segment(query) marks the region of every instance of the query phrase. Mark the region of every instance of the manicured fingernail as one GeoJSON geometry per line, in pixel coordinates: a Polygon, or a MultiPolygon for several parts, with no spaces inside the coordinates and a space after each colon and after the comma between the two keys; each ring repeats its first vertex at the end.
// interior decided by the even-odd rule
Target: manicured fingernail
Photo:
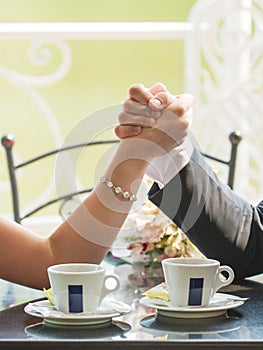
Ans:
{"type": "Polygon", "coordinates": [[[161,106],[162,102],[158,99],[156,98],[154,98],[150,100],[152,104],[154,104],[158,106],[161,106]]]}

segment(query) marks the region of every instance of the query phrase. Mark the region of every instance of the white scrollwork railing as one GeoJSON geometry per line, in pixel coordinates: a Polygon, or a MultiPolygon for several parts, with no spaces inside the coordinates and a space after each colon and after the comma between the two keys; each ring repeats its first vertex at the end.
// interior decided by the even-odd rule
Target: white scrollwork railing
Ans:
{"type": "Polygon", "coordinates": [[[62,40],[137,40],[184,39],[188,32],[191,31],[191,24],[186,22],[89,22],[64,22],[59,23],[0,23],[0,39],[16,40],[40,38],[54,38],[62,40]]]}
{"type": "MultiPolygon", "coordinates": [[[[38,91],[37,88],[55,84],[66,76],[70,69],[72,60],[70,48],[66,42],[58,40],[46,39],[44,42],[40,37],[39,40],[33,40],[30,44],[28,50],[28,57],[31,64],[37,66],[43,66],[48,64],[52,60],[53,54],[52,48],[60,53],[61,60],[57,68],[52,72],[48,74],[40,76],[35,76],[15,71],[0,64],[0,77],[14,86],[24,94],[37,108],[42,114],[54,144],[58,147],[60,146],[63,140],[62,133],[55,113],[49,104],[38,91]]],[[[29,211],[33,208],[35,203],[44,202],[53,193],[54,189],[53,179],[50,180],[40,194],[34,199],[34,203],[29,203],[26,209],[24,210],[29,211]]],[[[10,191],[9,183],[5,180],[1,187],[7,191],[10,191]]],[[[18,150],[16,149],[16,158],[21,158],[18,150]]]]}
{"type": "Polygon", "coordinates": [[[227,147],[222,147],[222,142],[232,130],[240,130],[244,138],[239,147],[239,151],[236,182],[235,187],[239,193],[257,202],[263,191],[263,186],[259,174],[263,172],[263,164],[261,154],[263,140],[259,133],[263,126],[263,109],[262,105],[263,87],[263,0],[202,0],[197,1],[191,12],[189,19],[193,26],[193,30],[189,35],[186,42],[185,63],[186,89],[194,93],[197,97],[196,112],[195,132],[203,148],[217,155],[226,156],[227,147]]]}
{"type": "MultiPolygon", "coordinates": [[[[19,41],[28,42],[27,58],[30,64],[34,67],[54,67],[54,62],[58,62],[55,69],[49,73],[44,75],[32,75],[20,72],[10,68],[0,62],[0,77],[21,92],[37,109],[44,119],[49,133],[51,142],[56,146],[61,146],[63,139],[59,119],[48,100],[44,98],[39,89],[43,87],[54,85],[66,77],[71,68],[72,62],[72,52],[69,40],[153,40],[168,39],[181,40],[185,38],[192,26],[187,23],[179,23],[163,22],[157,23],[145,22],[115,23],[111,22],[83,23],[73,22],[75,23],[0,23],[0,41],[19,41]]],[[[45,202],[48,199],[54,190],[54,181],[52,177],[44,187],[41,187],[41,193],[22,209],[26,212],[30,211],[37,203],[45,202]]],[[[7,194],[10,190],[8,180],[0,178],[0,189],[7,194]]],[[[16,159],[21,159],[20,150],[14,148],[16,159]]],[[[23,172],[20,175],[20,182],[22,182],[23,172]]]]}
{"type": "MultiPolygon", "coordinates": [[[[189,17],[189,21],[184,23],[150,23],[136,23],[6,23],[0,23],[0,40],[31,40],[28,50],[28,59],[35,66],[47,64],[52,58],[52,47],[60,53],[61,60],[59,66],[52,72],[43,76],[34,76],[15,71],[0,64],[0,76],[11,84],[22,91],[42,113],[46,121],[55,145],[61,144],[62,136],[57,117],[47,100],[38,92],[38,88],[56,83],[67,75],[71,67],[72,54],[68,40],[149,40],[172,39],[185,41],[185,72],[186,90],[193,92],[197,98],[195,123],[194,130],[202,147],[217,155],[225,156],[228,152],[228,145],[226,141],[226,147],[222,147],[222,142],[231,130],[240,130],[244,136],[240,147],[238,161],[238,173],[243,175],[238,177],[235,187],[238,191],[252,199],[256,199],[258,193],[262,191],[262,186],[258,175],[262,170],[263,165],[260,161],[260,153],[261,141],[255,136],[257,131],[261,129],[262,72],[262,34],[263,30],[262,19],[263,0],[199,0],[195,4],[189,17]]],[[[42,192],[41,199],[47,198],[51,190],[50,182],[42,192]]],[[[6,187],[1,180],[1,188],[6,187]]]]}

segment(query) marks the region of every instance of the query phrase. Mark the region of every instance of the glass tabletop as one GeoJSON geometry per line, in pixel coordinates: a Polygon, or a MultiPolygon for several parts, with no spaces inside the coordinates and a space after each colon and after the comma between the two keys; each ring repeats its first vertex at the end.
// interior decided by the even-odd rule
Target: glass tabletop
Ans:
{"type": "Polygon", "coordinates": [[[180,349],[205,348],[211,346],[223,348],[239,349],[242,344],[242,349],[263,348],[263,305],[262,301],[263,289],[263,284],[254,280],[244,280],[224,288],[219,292],[250,298],[243,305],[229,309],[218,317],[211,317],[207,315],[203,318],[189,318],[165,317],[159,314],[154,307],[145,306],[139,301],[144,297],[143,292],[161,282],[163,278],[160,268],[150,269],[141,264],[129,264],[112,258],[104,261],[107,271],[117,273],[121,280],[121,288],[112,294],[111,298],[125,303],[131,306],[131,312],[111,319],[104,323],[96,325],[80,326],[60,326],[49,324],[40,317],[34,317],[23,312],[27,303],[8,308],[0,312],[0,343],[7,349],[11,349],[15,344],[28,349],[32,348],[65,349],[74,343],[74,349],[94,348],[105,348],[105,341],[107,341],[107,349],[115,349],[125,344],[125,349],[153,349],[153,345],[166,349],[180,347],[180,349]]]}

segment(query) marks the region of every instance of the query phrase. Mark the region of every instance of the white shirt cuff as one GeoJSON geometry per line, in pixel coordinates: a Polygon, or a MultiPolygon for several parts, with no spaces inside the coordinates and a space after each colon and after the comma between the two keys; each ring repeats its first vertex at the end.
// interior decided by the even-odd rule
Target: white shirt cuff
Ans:
{"type": "Polygon", "coordinates": [[[147,174],[153,181],[157,182],[160,188],[162,188],[189,162],[193,151],[193,146],[188,136],[183,143],[179,146],[178,146],[173,149],[168,153],[162,156],[154,158],[154,159],[147,169],[147,174]]]}

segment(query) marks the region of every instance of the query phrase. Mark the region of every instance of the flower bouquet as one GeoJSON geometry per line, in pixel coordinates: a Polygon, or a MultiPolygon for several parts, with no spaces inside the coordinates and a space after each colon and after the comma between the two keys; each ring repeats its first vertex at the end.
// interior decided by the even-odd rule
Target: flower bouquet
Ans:
{"type": "Polygon", "coordinates": [[[147,265],[160,263],[162,259],[173,257],[198,257],[203,256],[187,237],[183,231],[164,214],[163,214],[159,208],[149,201],[146,201],[139,211],[129,214],[117,239],[112,248],[112,254],[122,258],[130,258],[132,262],[142,262],[147,265]]]}

